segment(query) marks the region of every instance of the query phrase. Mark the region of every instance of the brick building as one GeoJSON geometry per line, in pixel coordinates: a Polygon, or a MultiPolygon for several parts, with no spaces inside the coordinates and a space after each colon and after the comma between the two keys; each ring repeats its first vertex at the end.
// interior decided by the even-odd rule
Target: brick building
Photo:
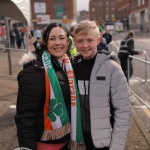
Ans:
{"type": "Polygon", "coordinates": [[[128,28],[135,29],[143,31],[147,31],[149,30],[150,20],[149,16],[150,12],[150,1],[148,0],[116,0],[117,2],[117,20],[121,21],[124,25],[125,28],[128,28]]]}
{"type": "Polygon", "coordinates": [[[117,12],[116,16],[117,20],[118,21],[123,23],[124,28],[128,29],[129,27],[129,20],[130,6],[130,1],[128,0],[116,0],[117,12]]]}
{"type": "Polygon", "coordinates": [[[109,22],[113,22],[116,21],[116,3],[114,1],[110,0],[90,0],[89,3],[89,8],[90,20],[94,20],[97,21],[98,24],[101,24],[105,22],[105,23],[109,22]]]}
{"type": "Polygon", "coordinates": [[[150,21],[149,15],[150,13],[149,8],[150,10],[149,5],[150,1],[148,0],[130,0],[130,7],[129,22],[130,28],[135,29],[137,29],[143,31],[148,31],[149,29],[149,19],[150,21]]]}
{"type": "Polygon", "coordinates": [[[107,24],[109,22],[113,22],[111,23],[118,21],[123,23],[124,29],[128,29],[128,28],[141,30],[142,31],[150,31],[150,0],[90,0],[89,3],[89,12],[90,20],[95,20],[98,24],[102,24],[105,25],[103,23],[107,24]]]}
{"type": "Polygon", "coordinates": [[[74,19],[76,11],[76,0],[31,0],[32,21],[35,27],[36,26],[44,26],[52,22],[65,23],[65,24],[69,23],[74,19]]]}

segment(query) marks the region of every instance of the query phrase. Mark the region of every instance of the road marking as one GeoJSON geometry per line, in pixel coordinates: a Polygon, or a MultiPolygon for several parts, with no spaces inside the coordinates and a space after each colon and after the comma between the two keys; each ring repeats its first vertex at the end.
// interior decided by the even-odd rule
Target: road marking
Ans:
{"type": "Polygon", "coordinates": [[[144,109],[148,108],[144,105],[140,105],[142,106],[134,106],[134,108],[139,108],[144,109]]]}
{"type": "Polygon", "coordinates": [[[149,44],[150,40],[150,39],[137,39],[137,41],[138,41],[142,42],[140,41],[144,42],[148,42],[149,44]]]}
{"type": "Polygon", "coordinates": [[[16,109],[16,105],[10,105],[9,108],[14,109],[16,109]]]}
{"type": "MultiPolygon", "coordinates": [[[[137,79],[133,78],[135,79],[132,78],[128,81],[132,83],[131,84],[142,82],[145,83],[145,81],[144,79],[143,79],[139,77],[135,78],[137,79]]],[[[147,79],[146,81],[149,82],[150,82],[150,79],[147,79]]]]}
{"type": "Polygon", "coordinates": [[[150,111],[147,109],[145,109],[143,110],[146,115],[150,118],[150,111]]]}

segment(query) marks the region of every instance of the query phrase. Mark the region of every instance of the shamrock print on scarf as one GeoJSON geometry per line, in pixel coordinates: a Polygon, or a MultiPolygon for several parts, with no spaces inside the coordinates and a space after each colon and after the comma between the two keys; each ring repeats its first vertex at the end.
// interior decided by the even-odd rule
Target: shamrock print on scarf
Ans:
{"type": "Polygon", "coordinates": [[[57,100],[55,99],[51,99],[50,102],[50,108],[51,114],[49,111],[50,120],[53,122],[57,121],[56,120],[56,116],[57,116],[61,117],[63,114],[63,107],[62,103],[57,103],[57,100]]]}

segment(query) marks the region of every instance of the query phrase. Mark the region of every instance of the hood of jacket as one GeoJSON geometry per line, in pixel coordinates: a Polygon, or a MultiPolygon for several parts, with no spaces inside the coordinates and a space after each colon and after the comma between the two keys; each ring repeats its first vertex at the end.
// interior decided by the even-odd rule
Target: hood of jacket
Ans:
{"type": "Polygon", "coordinates": [[[27,64],[36,60],[37,60],[37,58],[36,54],[29,52],[30,53],[26,53],[24,54],[19,62],[19,65],[23,66],[27,64]]]}
{"type": "MultiPolygon", "coordinates": [[[[110,52],[106,53],[105,54],[103,53],[99,53],[97,54],[96,61],[95,62],[100,65],[105,61],[109,59],[111,59],[118,63],[119,65],[119,60],[117,56],[114,52],[110,52]]],[[[96,65],[95,64],[95,66],[96,66],[96,65]]]]}

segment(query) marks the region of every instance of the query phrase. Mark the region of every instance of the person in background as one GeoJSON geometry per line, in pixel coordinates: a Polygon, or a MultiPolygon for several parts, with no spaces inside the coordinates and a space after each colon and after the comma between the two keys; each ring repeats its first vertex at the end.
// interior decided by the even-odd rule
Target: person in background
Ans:
{"type": "Polygon", "coordinates": [[[104,52],[104,53],[109,51],[109,49],[105,38],[102,38],[100,42],[97,46],[98,53],[99,52],[104,52]]]}
{"type": "Polygon", "coordinates": [[[42,38],[43,37],[37,37],[35,42],[33,42],[33,45],[35,49],[39,48],[42,43],[43,43],[42,38]]]}
{"type": "Polygon", "coordinates": [[[110,34],[110,30],[108,29],[105,30],[107,31],[103,34],[103,38],[105,38],[108,45],[112,40],[112,35],[110,34]]]}
{"type": "MultiPolygon", "coordinates": [[[[22,48],[22,42],[24,38],[24,34],[22,30],[21,27],[18,27],[16,31],[17,48],[20,49],[22,48]]],[[[24,45],[25,46],[25,45],[24,45]]],[[[25,47],[24,47],[25,48],[25,47]]]]}
{"type": "Polygon", "coordinates": [[[26,46],[25,47],[25,42],[24,37],[26,34],[26,29],[27,31],[26,27],[24,27],[21,29],[23,33],[22,39],[21,43],[22,42],[24,50],[26,46]]]}
{"type": "Polygon", "coordinates": [[[131,114],[131,110],[130,93],[128,88],[128,84],[120,65],[113,60],[112,57],[116,57],[116,55],[112,53],[108,54],[101,54],[97,52],[97,46],[101,39],[98,27],[94,21],[83,20],[75,27],[74,34],[74,40],[76,47],[79,52],[81,56],[74,64],[73,66],[76,78],[78,84],[80,100],[81,112],[82,127],[84,140],[86,146],[86,150],[124,150],[126,145],[128,134],[130,122],[131,114]],[[113,114],[114,120],[109,117],[113,114]],[[111,110],[114,109],[114,111],[111,110]]]}
{"type": "Polygon", "coordinates": [[[16,36],[14,29],[12,28],[10,31],[10,40],[11,48],[15,48],[15,44],[16,36]]]}
{"type": "Polygon", "coordinates": [[[71,63],[67,55],[65,54],[67,50],[69,42],[68,40],[69,36],[66,31],[61,24],[51,23],[44,32],[43,37],[43,45],[41,45],[41,49],[43,52],[40,59],[34,53],[25,54],[23,58],[19,63],[23,65],[23,69],[18,75],[18,86],[17,107],[16,111],[15,120],[17,128],[17,135],[20,147],[24,147],[33,150],[60,150],[75,149],[74,146],[78,149],[84,146],[83,142],[83,137],[81,129],[81,124],[80,109],[78,92],[71,63]]]}
{"type": "Polygon", "coordinates": [[[74,27],[76,26],[71,26],[70,30],[69,31],[69,44],[67,52],[68,56],[70,56],[72,59],[73,61],[74,57],[76,57],[78,54],[73,40],[74,37],[73,35],[74,27]]]}
{"type": "MultiPolygon", "coordinates": [[[[144,52],[142,51],[138,51],[134,50],[134,34],[131,30],[127,35],[127,37],[121,41],[120,45],[120,49],[118,55],[122,69],[124,73],[126,78],[128,79],[128,59],[129,55],[140,55],[144,52]]],[[[133,75],[133,70],[132,59],[129,60],[130,71],[129,78],[133,75]]]]}
{"type": "Polygon", "coordinates": [[[98,25],[99,31],[100,32],[102,33],[103,31],[103,27],[101,23],[97,23],[100,25],[98,25]]]}
{"type": "Polygon", "coordinates": [[[35,32],[34,30],[34,36],[35,38],[42,37],[42,33],[40,29],[39,28],[36,28],[35,32]]]}

